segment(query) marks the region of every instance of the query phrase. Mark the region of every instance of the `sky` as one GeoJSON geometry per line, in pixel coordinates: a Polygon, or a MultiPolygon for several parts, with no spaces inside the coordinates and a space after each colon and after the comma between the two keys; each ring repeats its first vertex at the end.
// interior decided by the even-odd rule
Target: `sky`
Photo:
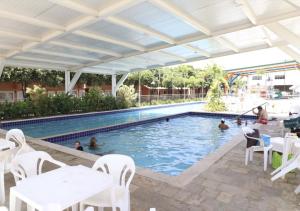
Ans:
{"type": "Polygon", "coordinates": [[[238,54],[227,56],[210,59],[194,62],[188,63],[188,65],[191,65],[195,67],[202,68],[208,65],[212,64],[216,64],[220,66],[225,70],[254,66],[269,64],[276,63],[293,60],[293,59],[283,52],[277,48],[268,48],[270,49],[265,49],[261,50],[238,54]]]}

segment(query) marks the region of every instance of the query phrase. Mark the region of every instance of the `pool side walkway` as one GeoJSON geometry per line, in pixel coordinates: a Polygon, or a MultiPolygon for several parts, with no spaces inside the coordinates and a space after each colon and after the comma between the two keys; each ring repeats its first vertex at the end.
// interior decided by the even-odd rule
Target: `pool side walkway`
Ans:
{"type": "MultiPolygon", "coordinates": [[[[188,184],[181,188],[143,176],[136,175],[131,186],[131,203],[132,211],[148,211],[150,207],[155,207],[159,211],[199,211],[203,210],[207,211],[214,210],[252,210],[272,211],[281,210],[300,210],[300,195],[295,195],[294,190],[300,183],[300,176],[299,172],[291,173],[283,180],[279,180],[272,183],[270,180],[271,167],[269,165],[267,173],[263,171],[263,163],[262,154],[256,153],[254,156],[254,161],[246,167],[244,164],[244,152],[245,142],[241,142],[214,164],[188,184]]],[[[70,165],[76,165],[80,164],[88,166],[92,166],[92,161],[81,158],[36,144],[30,144],[37,150],[44,150],[51,154],[54,158],[62,161],[70,165]]],[[[273,122],[264,127],[260,130],[273,136],[280,136],[281,130],[278,122],[273,122]]],[[[5,180],[7,187],[14,186],[13,175],[7,174],[5,180]]],[[[8,190],[7,197],[9,196],[8,190]]]]}

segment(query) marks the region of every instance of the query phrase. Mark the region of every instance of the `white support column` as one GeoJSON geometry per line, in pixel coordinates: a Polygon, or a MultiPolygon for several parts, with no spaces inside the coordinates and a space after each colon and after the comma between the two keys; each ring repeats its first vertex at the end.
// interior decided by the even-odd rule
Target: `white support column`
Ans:
{"type": "Polygon", "coordinates": [[[68,89],[68,92],[72,91],[77,82],[81,75],[82,71],[77,71],[79,72],[76,72],[74,76],[70,82],[67,91],[68,89]]]}
{"type": "Polygon", "coordinates": [[[116,86],[116,92],[118,90],[123,83],[127,78],[129,74],[130,73],[125,73],[118,82],[116,86]]]}
{"type": "Polygon", "coordinates": [[[66,69],[65,74],[65,93],[68,93],[70,91],[68,90],[70,83],[70,71],[67,71],[66,69]]]}
{"type": "Polygon", "coordinates": [[[112,85],[111,83],[112,89],[112,96],[116,97],[116,89],[117,91],[116,86],[116,74],[113,74],[112,77],[112,85]]]}
{"type": "Polygon", "coordinates": [[[4,61],[0,61],[0,78],[1,76],[5,65],[4,61]]]}

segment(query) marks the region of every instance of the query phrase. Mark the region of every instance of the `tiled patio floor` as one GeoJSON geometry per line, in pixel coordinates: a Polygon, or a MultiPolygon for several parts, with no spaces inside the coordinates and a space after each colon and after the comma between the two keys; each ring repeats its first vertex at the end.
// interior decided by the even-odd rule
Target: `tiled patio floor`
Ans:
{"type": "MultiPolygon", "coordinates": [[[[225,210],[256,210],[269,211],[282,210],[300,210],[300,195],[295,195],[293,191],[300,182],[300,173],[290,173],[285,180],[279,180],[272,183],[270,180],[271,167],[269,165],[267,173],[263,171],[262,154],[255,154],[254,161],[246,167],[244,164],[244,151],[245,143],[242,142],[234,148],[206,171],[196,178],[190,183],[182,188],[174,187],[169,184],[158,181],[142,176],[136,175],[131,186],[131,203],[133,211],[145,211],[152,207],[156,207],[158,211],[178,211],[225,210]]],[[[38,150],[43,150],[48,152],[55,158],[71,165],[81,164],[91,166],[93,162],[34,144],[32,146],[38,150]]],[[[278,122],[274,122],[270,125],[266,126],[261,130],[273,135],[280,135],[280,130],[278,122]]],[[[6,178],[7,187],[14,185],[12,176],[8,175],[6,178]]]]}

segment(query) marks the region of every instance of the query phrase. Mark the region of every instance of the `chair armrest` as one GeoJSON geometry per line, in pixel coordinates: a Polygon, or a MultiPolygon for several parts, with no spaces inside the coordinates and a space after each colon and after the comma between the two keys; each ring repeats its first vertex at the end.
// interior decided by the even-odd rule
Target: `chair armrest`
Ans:
{"type": "Polygon", "coordinates": [[[50,163],[52,163],[61,167],[67,166],[68,165],[60,161],[54,159],[50,161],[52,162],[50,163]]]}

